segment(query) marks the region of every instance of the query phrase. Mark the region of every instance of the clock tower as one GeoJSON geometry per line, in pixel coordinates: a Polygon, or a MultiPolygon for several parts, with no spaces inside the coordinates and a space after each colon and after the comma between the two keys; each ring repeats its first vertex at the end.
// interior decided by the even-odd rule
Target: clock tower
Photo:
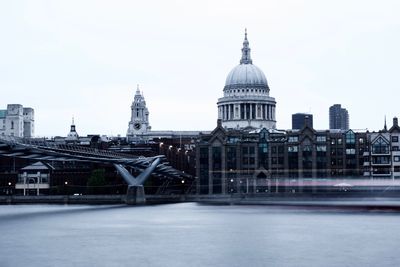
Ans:
{"type": "Polygon", "coordinates": [[[134,98],[134,100],[131,106],[131,117],[127,133],[128,140],[132,140],[136,137],[140,136],[148,132],[151,128],[149,124],[149,112],[146,106],[146,103],[143,95],[140,91],[138,85],[134,98]]]}

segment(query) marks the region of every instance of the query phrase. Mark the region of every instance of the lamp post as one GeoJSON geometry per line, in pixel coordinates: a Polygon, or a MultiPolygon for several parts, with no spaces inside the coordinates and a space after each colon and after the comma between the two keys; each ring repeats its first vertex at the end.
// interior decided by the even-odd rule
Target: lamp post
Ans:
{"type": "Polygon", "coordinates": [[[9,187],[7,191],[7,194],[12,195],[12,191],[13,192],[11,185],[12,187],[12,183],[10,182],[8,182],[8,185],[9,187]]]}
{"type": "Polygon", "coordinates": [[[184,188],[185,180],[183,179],[181,180],[182,188],[182,194],[186,193],[185,192],[185,186],[184,188]]]}
{"type": "Polygon", "coordinates": [[[67,191],[68,181],[65,181],[64,184],[64,194],[67,195],[67,191]]]}

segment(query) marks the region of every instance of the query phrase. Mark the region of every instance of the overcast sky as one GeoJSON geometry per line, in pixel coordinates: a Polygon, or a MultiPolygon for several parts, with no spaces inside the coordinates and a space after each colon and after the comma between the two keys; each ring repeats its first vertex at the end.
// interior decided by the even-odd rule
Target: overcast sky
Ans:
{"type": "Polygon", "coordinates": [[[165,1],[70,1],[0,1],[0,86],[1,90],[0,109],[5,109],[8,103],[19,103],[35,109],[36,136],[67,135],[73,115],[80,135],[95,134],[126,135],[131,106],[137,83],[144,94],[150,113],[150,123],[153,130],[212,130],[217,124],[217,99],[222,96],[225,79],[230,70],[239,63],[245,27],[247,27],[253,62],[265,72],[270,88],[270,95],[277,100],[277,129],[291,128],[291,113],[310,112],[314,114],[314,128],[325,129],[329,128],[328,111],[330,104],[341,103],[350,113],[350,128],[376,130],[382,129],[385,114],[391,126],[392,116],[400,116],[399,102],[400,98],[399,74],[400,54],[400,1],[311,1],[248,1],[165,1]]]}

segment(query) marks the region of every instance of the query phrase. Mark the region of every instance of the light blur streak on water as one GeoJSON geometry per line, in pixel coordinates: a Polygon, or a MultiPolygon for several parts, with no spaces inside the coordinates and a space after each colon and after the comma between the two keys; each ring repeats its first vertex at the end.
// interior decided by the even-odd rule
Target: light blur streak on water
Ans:
{"type": "Polygon", "coordinates": [[[282,208],[262,206],[209,206],[190,203],[179,204],[137,207],[119,206],[76,206],[34,205],[0,206],[0,266],[206,266],[380,266],[400,266],[400,258],[398,254],[400,242],[400,218],[397,213],[366,212],[356,211],[329,211],[294,208],[282,208]]]}

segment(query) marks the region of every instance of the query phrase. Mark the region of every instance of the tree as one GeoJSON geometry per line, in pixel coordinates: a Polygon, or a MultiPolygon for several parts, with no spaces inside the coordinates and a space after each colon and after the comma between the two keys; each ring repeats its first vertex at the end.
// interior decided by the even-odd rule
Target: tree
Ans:
{"type": "Polygon", "coordinates": [[[105,172],[105,170],[103,169],[96,169],[92,171],[91,175],[88,180],[87,184],[89,193],[96,193],[103,190],[100,188],[97,189],[92,187],[101,187],[106,185],[105,172]]]}

